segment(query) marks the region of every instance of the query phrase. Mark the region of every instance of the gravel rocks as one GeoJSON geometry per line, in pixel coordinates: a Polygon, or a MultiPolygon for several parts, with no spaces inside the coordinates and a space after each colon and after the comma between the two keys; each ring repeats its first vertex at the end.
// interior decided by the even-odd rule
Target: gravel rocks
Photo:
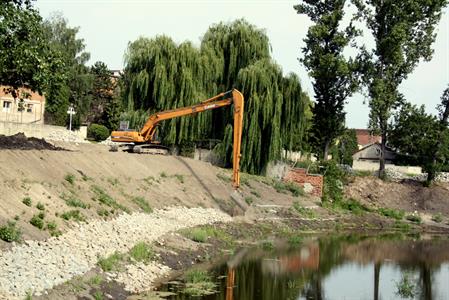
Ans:
{"type": "MultiPolygon", "coordinates": [[[[409,179],[419,181],[425,181],[427,178],[427,173],[412,175],[405,174],[401,172],[391,169],[386,169],[385,171],[389,179],[393,181],[400,181],[404,179],[409,179]]],[[[438,173],[435,179],[436,182],[449,182],[449,173],[447,172],[441,172],[439,173],[438,173]]]]}
{"type": "MultiPolygon", "coordinates": [[[[168,232],[178,230],[182,228],[218,222],[228,222],[232,220],[230,216],[214,209],[174,207],[161,210],[157,210],[151,214],[137,213],[130,215],[124,214],[113,220],[108,221],[100,220],[94,220],[78,226],[59,237],[54,237],[44,241],[27,241],[23,245],[15,246],[9,251],[0,253],[0,300],[3,293],[9,299],[26,296],[27,291],[38,293],[69,280],[73,277],[85,273],[96,265],[99,257],[109,256],[116,251],[126,252],[138,242],[143,241],[151,242],[168,232]]],[[[129,274],[133,274],[135,270],[130,269],[129,274]]],[[[156,264],[149,267],[157,268],[156,264]]]]}
{"type": "Polygon", "coordinates": [[[46,138],[47,140],[58,141],[76,143],[88,143],[90,142],[86,140],[81,137],[80,136],[80,135],[75,132],[74,132],[67,130],[61,131],[63,130],[57,130],[59,131],[54,131],[48,134],[46,138]]]}
{"type": "Polygon", "coordinates": [[[132,293],[138,293],[143,292],[147,290],[151,287],[155,280],[161,277],[168,275],[171,270],[169,267],[160,264],[155,262],[152,262],[147,265],[140,263],[134,265],[130,265],[126,266],[126,272],[118,273],[115,278],[116,281],[125,285],[125,290],[126,290],[132,293]]]}

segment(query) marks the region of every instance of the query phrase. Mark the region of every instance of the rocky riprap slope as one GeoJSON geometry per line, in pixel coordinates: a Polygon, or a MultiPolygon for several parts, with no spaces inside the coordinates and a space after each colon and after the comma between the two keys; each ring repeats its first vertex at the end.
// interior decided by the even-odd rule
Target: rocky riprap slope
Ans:
{"type": "Polygon", "coordinates": [[[49,239],[45,241],[27,241],[23,244],[14,246],[11,250],[0,253],[0,299],[12,299],[25,296],[29,292],[39,295],[45,290],[67,281],[75,276],[80,275],[95,267],[99,257],[109,256],[116,251],[121,252],[127,252],[137,243],[141,241],[152,242],[168,232],[190,227],[218,222],[230,222],[232,217],[214,209],[174,207],[155,211],[153,214],[135,213],[130,215],[124,214],[113,220],[108,221],[100,220],[93,220],[86,224],[81,224],[59,237],[49,239]]]}

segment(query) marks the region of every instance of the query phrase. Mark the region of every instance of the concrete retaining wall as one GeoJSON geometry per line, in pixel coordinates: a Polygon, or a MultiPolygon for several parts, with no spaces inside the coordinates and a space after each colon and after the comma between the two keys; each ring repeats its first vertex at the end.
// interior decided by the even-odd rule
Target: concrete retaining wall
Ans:
{"type": "MultiPolygon", "coordinates": [[[[398,166],[391,164],[386,164],[385,169],[389,169],[406,174],[420,174],[423,172],[422,171],[421,167],[415,166],[398,166]]],[[[353,169],[355,170],[366,171],[378,171],[379,167],[379,163],[377,162],[365,161],[360,161],[354,160],[353,163],[353,169]]]]}
{"type": "Polygon", "coordinates": [[[71,141],[81,141],[85,139],[87,135],[87,126],[82,126],[79,130],[71,132],[64,127],[60,126],[47,125],[43,124],[28,124],[5,122],[0,122],[0,134],[5,135],[13,135],[22,132],[28,137],[32,137],[41,138],[52,140],[71,141]]]}

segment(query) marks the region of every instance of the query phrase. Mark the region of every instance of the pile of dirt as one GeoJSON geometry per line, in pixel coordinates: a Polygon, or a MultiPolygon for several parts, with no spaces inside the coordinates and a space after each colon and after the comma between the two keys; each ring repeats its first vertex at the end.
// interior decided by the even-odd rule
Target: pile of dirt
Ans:
{"type": "Polygon", "coordinates": [[[24,133],[18,133],[11,136],[0,135],[0,149],[8,149],[31,150],[52,150],[57,151],[66,150],[63,148],[54,146],[53,144],[49,143],[43,139],[35,138],[33,137],[27,138],[24,133]]]}
{"type": "Polygon", "coordinates": [[[436,184],[431,187],[426,187],[420,182],[412,180],[404,180],[400,182],[386,182],[374,177],[358,177],[345,188],[345,193],[348,198],[353,198],[371,206],[378,207],[386,207],[405,210],[410,212],[417,211],[435,213],[449,214],[449,184],[445,183],[440,183],[436,184]]]}

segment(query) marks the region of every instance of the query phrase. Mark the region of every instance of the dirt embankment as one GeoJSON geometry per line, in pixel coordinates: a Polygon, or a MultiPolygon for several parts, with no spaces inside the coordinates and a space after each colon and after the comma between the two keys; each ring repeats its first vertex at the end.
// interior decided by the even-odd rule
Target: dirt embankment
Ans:
{"type": "Polygon", "coordinates": [[[404,180],[401,182],[386,182],[374,177],[356,177],[345,189],[345,193],[347,197],[353,198],[365,204],[376,207],[385,207],[403,210],[409,212],[415,211],[432,214],[440,213],[444,215],[449,215],[449,184],[445,183],[440,183],[430,187],[426,187],[420,182],[409,180],[404,180]]]}
{"type": "Polygon", "coordinates": [[[11,136],[0,135],[0,149],[7,149],[30,150],[56,150],[54,151],[65,150],[64,148],[54,146],[53,144],[49,143],[43,139],[40,139],[32,137],[28,138],[22,133],[18,133],[11,136]]]}

